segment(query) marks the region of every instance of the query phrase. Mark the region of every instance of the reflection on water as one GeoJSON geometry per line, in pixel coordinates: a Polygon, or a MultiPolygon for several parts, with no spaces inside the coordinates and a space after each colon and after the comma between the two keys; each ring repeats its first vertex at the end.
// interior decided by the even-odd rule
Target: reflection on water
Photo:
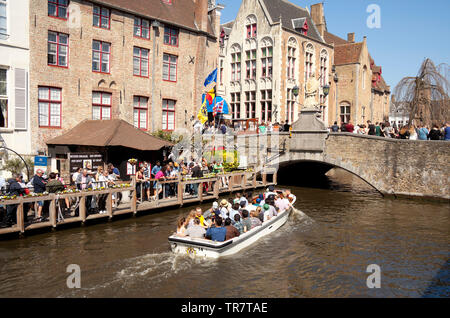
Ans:
{"type": "Polygon", "coordinates": [[[282,228],[234,256],[212,261],[171,254],[167,240],[179,216],[188,213],[190,207],[105,224],[77,228],[35,236],[20,240],[0,242],[0,297],[7,297],[395,297],[449,297],[449,231],[450,213],[448,204],[386,199],[357,179],[337,170],[331,170],[326,186],[311,188],[289,186],[297,196],[296,211],[282,228]],[[66,288],[66,267],[70,264],[79,264],[81,269],[81,289],[73,290],[66,288]],[[367,289],[366,284],[368,264],[378,264],[381,268],[381,289],[367,289]],[[217,282],[218,273],[229,278],[217,282]]]}

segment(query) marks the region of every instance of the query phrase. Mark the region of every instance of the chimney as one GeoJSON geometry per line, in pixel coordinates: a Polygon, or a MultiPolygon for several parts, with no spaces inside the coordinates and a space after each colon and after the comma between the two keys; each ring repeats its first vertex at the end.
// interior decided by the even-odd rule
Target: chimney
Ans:
{"type": "Polygon", "coordinates": [[[311,5],[311,17],[317,29],[322,37],[324,36],[324,33],[326,29],[325,19],[324,16],[323,3],[317,3],[319,4],[315,4],[311,5]]]}
{"type": "Polygon", "coordinates": [[[207,32],[208,28],[207,29],[208,21],[208,0],[194,0],[195,6],[195,13],[194,11],[195,17],[195,21],[198,27],[201,31],[207,32]]]}
{"type": "Polygon", "coordinates": [[[355,43],[355,33],[348,33],[347,37],[347,41],[351,43],[355,43]]]}

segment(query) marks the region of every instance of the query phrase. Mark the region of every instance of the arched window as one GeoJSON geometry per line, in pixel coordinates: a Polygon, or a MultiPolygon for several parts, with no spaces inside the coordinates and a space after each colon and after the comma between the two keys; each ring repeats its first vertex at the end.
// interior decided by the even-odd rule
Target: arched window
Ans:
{"type": "Polygon", "coordinates": [[[365,89],[366,85],[367,69],[366,65],[365,67],[364,65],[362,76],[362,89],[365,89]]]}
{"type": "Polygon", "coordinates": [[[328,60],[328,54],[326,50],[322,50],[321,54],[320,55],[320,82],[321,86],[324,86],[328,84],[328,60]]]}
{"type": "Polygon", "coordinates": [[[305,53],[305,82],[309,79],[314,72],[314,49],[313,45],[309,43],[306,48],[305,53]]]}
{"type": "Polygon", "coordinates": [[[287,69],[287,78],[290,79],[294,79],[296,78],[295,73],[295,69],[297,61],[297,52],[298,48],[297,46],[297,42],[294,38],[290,38],[288,42],[288,46],[287,69]]]}
{"type": "Polygon", "coordinates": [[[340,116],[341,124],[344,123],[348,123],[351,119],[351,107],[349,103],[347,102],[341,102],[340,105],[340,116]]]}
{"type": "Polygon", "coordinates": [[[264,38],[261,44],[261,53],[262,71],[261,76],[264,77],[272,77],[273,63],[273,44],[272,39],[268,38],[264,38]]]}
{"type": "Polygon", "coordinates": [[[257,21],[255,16],[253,15],[251,15],[247,17],[246,22],[246,38],[256,38],[257,34],[257,21]]]}
{"type": "Polygon", "coordinates": [[[241,79],[241,49],[239,45],[238,44],[234,44],[231,48],[231,81],[240,81],[241,79]]]}

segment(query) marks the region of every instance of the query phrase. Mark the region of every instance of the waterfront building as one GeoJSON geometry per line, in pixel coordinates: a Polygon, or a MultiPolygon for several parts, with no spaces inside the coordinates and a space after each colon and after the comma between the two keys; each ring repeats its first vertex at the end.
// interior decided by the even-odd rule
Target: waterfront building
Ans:
{"type": "MultiPolygon", "coordinates": [[[[201,103],[201,95],[204,91],[203,82],[206,77],[217,65],[218,42],[217,35],[220,25],[220,8],[210,4],[209,0],[91,0],[35,0],[31,2],[29,19],[30,27],[30,124],[32,135],[32,150],[35,154],[48,155],[47,141],[67,132],[84,120],[104,120],[121,119],[148,133],[158,130],[173,131],[192,127],[192,119],[201,103]]],[[[66,155],[55,155],[60,160],[64,160],[66,155]]],[[[56,165],[52,159],[52,167],[56,165]]]]}
{"type": "Polygon", "coordinates": [[[409,118],[410,114],[409,113],[408,106],[405,102],[397,101],[395,97],[395,95],[392,95],[390,103],[389,121],[392,126],[395,124],[398,128],[409,123],[409,118]]]}
{"type": "Polygon", "coordinates": [[[335,58],[334,62],[336,72],[334,78],[337,83],[337,93],[336,108],[329,108],[329,113],[330,123],[336,121],[339,123],[352,121],[355,124],[366,124],[367,120],[371,120],[374,123],[388,120],[390,101],[390,88],[383,79],[382,72],[382,67],[376,65],[368,50],[366,37],[365,35],[362,42],[355,42],[355,33],[348,33],[347,41],[325,30],[325,39],[327,43],[334,44],[335,58]]]}
{"type": "MultiPolygon", "coordinates": [[[[29,87],[29,23],[28,19],[29,5],[29,0],[0,0],[0,146],[5,146],[14,150],[22,156],[26,156],[31,154],[30,115],[28,87],[29,87]]],[[[7,172],[1,169],[3,163],[6,157],[0,157],[0,174],[8,178],[7,172]]],[[[8,155],[14,155],[8,151],[8,155]]],[[[3,150],[2,154],[7,154],[3,150]]]]}
{"type": "MultiPolygon", "coordinates": [[[[218,92],[226,98],[231,106],[233,119],[257,119],[261,122],[279,122],[287,120],[291,123],[297,120],[299,112],[305,100],[305,83],[313,75],[320,81],[320,87],[317,103],[321,110],[321,119],[328,124],[328,109],[334,107],[334,84],[332,74],[334,51],[333,46],[325,41],[323,34],[324,28],[314,23],[310,11],[285,0],[243,0],[235,20],[222,24],[220,38],[219,75],[218,92]],[[331,87],[328,96],[323,92],[326,86],[331,87]],[[295,88],[298,88],[298,96],[295,96],[295,88]]],[[[322,3],[318,6],[323,13],[322,3]]]]}

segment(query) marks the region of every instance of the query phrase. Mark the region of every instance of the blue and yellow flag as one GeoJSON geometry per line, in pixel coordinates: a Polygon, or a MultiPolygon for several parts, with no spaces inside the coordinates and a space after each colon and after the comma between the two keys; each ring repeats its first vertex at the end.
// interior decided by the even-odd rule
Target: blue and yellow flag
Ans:
{"type": "Polygon", "coordinates": [[[202,104],[199,111],[198,116],[197,116],[201,123],[203,124],[208,120],[207,109],[207,103],[206,94],[203,94],[202,97],[202,104]]]}
{"type": "Polygon", "coordinates": [[[218,69],[216,68],[205,80],[204,85],[205,87],[212,83],[216,83],[217,81],[217,75],[218,69]]]}

